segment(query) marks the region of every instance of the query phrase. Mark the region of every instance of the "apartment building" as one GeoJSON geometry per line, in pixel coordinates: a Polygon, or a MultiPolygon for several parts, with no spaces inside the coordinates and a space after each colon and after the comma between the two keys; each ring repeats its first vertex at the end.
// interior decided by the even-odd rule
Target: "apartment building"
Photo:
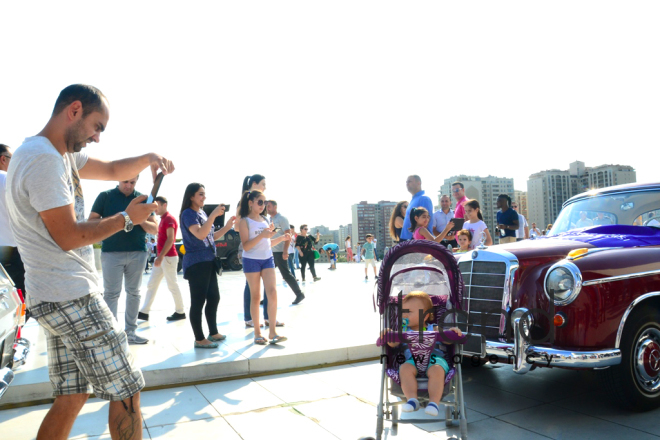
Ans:
{"type": "Polygon", "coordinates": [[[568,170],[547,170],[532,174],[527,183],[527,194],[528,222],[536,222],[539,229],[544,229],[547,225],[553,223],[560,211],[564,202],[574,195],[593,189],[636,182],[636,172],[631,166],[621,165],[602,165],[595,167],[586,167],[584,162],[577,161],[570,164],[568,170]]]}

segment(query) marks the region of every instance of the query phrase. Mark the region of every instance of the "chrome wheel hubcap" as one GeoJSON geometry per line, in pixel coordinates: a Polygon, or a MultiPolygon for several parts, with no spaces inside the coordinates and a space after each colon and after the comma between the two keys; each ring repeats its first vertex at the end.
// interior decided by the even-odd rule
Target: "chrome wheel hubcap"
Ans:
{"type": "Polygon", "coordinates": [[[657,393],[660,389],[660,330],[654,328],[650,328],[643,331],[636,343],[634,351],[635,356],[634,363],[636,380],[643,392],[650,393],[657,393]]]}

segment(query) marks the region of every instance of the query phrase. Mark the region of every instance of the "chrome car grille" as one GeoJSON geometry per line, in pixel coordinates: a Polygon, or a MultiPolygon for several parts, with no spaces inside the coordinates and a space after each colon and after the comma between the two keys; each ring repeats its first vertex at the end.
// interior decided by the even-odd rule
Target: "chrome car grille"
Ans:
{"type": "Polygon", "coordinates": [[[468,314],[467,329],[469,333],[475,333],[483,335],[490,340],[498,340],[500,332],[500,321],[502,306],[502,300],[507,279],[507,263],[499,261],[487,261],[470,260],[458,262],[462,274],[465,286],[463,308],[468,314]],[[490,313],[484,319],[483,313],[490,313]]]}

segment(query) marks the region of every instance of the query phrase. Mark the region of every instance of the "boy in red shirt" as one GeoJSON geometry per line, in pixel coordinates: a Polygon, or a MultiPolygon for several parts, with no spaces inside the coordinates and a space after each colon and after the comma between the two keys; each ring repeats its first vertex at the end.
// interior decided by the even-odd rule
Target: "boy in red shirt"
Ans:
{"type": "Polygon", "coordinates": [[[155,298],[159,285],[164,277],[165,277],[168,288],[172,294],[175,304],[175,313],[167,317],[167,321],[173,321],[185,319],[184,306],[181,293],[177,282],[178,254],[174,245],[178,224],[174,216],[169,213],[167,207],[167,198],[158,195],[155,200],[158,206],[156,214],[160,216],[160,223],[158,228],[157,245],[157,256],[154,262],[150,279],[148,283],[146,296],[144,304],[138,314],[138,319],[145,320],[149,319],[149,312],[155,298]]]}

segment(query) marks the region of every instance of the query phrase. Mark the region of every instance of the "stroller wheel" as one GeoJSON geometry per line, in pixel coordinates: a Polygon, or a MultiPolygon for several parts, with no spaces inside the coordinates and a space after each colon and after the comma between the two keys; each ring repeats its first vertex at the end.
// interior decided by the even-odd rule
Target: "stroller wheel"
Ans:
{"type": "Polygon", "coordinates": [[[392,407],[392,427],[397,429],[399,417],[399,406],[397,405],[392,407]]]}
{"type": "Polygon", "coordinates": [[[446,404],[445,409],[445,422],[447,427],[451,427],[453,425],[452,416],[452,410],[450,406],[446,404]]]}

